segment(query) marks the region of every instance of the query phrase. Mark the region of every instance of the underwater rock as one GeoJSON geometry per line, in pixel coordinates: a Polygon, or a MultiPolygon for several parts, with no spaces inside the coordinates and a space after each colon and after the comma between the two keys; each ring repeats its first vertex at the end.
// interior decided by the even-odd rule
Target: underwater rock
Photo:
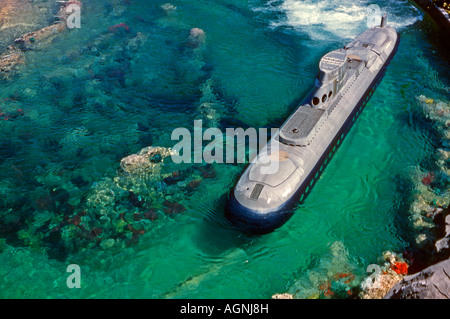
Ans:
{"type": "Polygon", "coordinates": [[[448,207],[439,214],[441,215],[436,216],[435,221],[437,218],[438,227],[440,230],[440,239],[436,240],[435,247],[437,258],[442,259],[442,256],[446,257],[450,256],[450,216],[449,207],[448,207]]]}
{"type": "Polygon", "coordinates": [[[140,32],[138,32],[135,37],[134,37],[127,41],[127,43],[126,48],[131,52],[135,53],[139,51],[142,46],[147,40],[148,36],[140,32]]]}
{"type": "Polygon", "coordinates": [[[161,7],[166,13],[170,13],[172,11],[176,10],[176,6],[173,5],[169,3],[164,3],[166,4],[161,5],[161,7]]]}
{"type": "Polygon", "coordinates": [[[0,28],[1,32],[0,43],[0,47],[3,48],[15,38],[19,35],[37,29],[42,25],[46,25],[52,17],[53,13],[54,1],[17,0],[0,0],[0,28]]]}
{"type": "MultiPolygon", "coordinates": [[[[114,181],[118,187],[125,191],[132,192],[137,196],[140,197],[149,204],[152,202],[162,204],[165,195],[171,191],[181,193],[176,196],[182,196],[181,188],[175,185],[186,178],[185,172],[177,173],[179,172],[167,173],[171,170],[165,166],[165,159],[174,153],[170,148],[149,146],[143,149],[139,152],[128,156],[122,159],[114,181]],[[169,189],[172,184],[174,189],[169,189]]],[[[136,205],[140,205],[138,202],[134,201],[136,205]]]]}
{"type": "Polygon", "coordinates": [[[380,272],[367,277],[360,285],[361,290],[358,296],[363,299],[382,299],[388,291],[408,273],[409,264],[400,256],[390,251],[383,252],[383,260],[388,262],[381,266],[380,267],[380,272]]]}
{"type": "Polygon", "coordinates": [[[314,269],[309,270],[290,287],[286,295],[281,293],[281,296],[292,296],[296,299],[308,299],[329,298],[333,297],[342,298],[347,298],[349,294],[352,294],[352,289],[356,287],[357,283],[356,276],[352,271],[355,267],[349,263],[348,252],[344,244],[340,241],[336,241],[331,244],[329,253],[322,258],[314,269]]]}
{"type": "Polygon", "coordinates": [[[440,253],[444,251],[448,251],[450,248],[450,236],[443,238],[439,240],[435,243],[436,251],[438,253],[440,253]]]}
{"type": "Polygon", "coordinates": [[[197,111],[203,120],[205,125],[209,127],[220,127],[220,120],[224,117],[227,107],[217,96],[215,87],[213,79],[209,78],[201,86],[201,96],[197,107],[197,111]]]}
{"type": "Polygon", "coordinates": [[[398,274],[391,270],[388,270],[380,276],[375,279],[375,282],[371,283],[371,281],[367,280],[361,284],[361,288],[365,291],[359,296],[363,299],[382,299],[389,290],[397,283],[402,279],[402,276],[398,274]],[[370,282],[370,284],[367,283],[370,282]]]}
{"type": "Polygon", "coordinates": [[[184,212],[186,209],[184,206],[179,203],[166,200],[163,204],[165,207],[164,209],[165,213],[166,213],[171,216],[184,212]]]}
{"type": "Polygon", "coordinates": [[[446,128],[448,121],[450,117],[450,107],[449,103],[441,100],[436,100],[428,98],[423,95],[421,95],[416,98],[419,102],[423,112],[426,117],[435,122],[441,125],[442,128],[446,128]]]}
{"type": "Polygon", "coordinates": [[[50,38],[67,28],[67,18],[72,14],[68,12],[67,7],[71,5],[76,5],[81,7],[83,2],[75,0],[70,0],[68,1],[59,1],[60,5],[60,8],[57,14],[59,21],[53,24],[38,30],[34,32],[30,32],[23,35],[15,40],[15,44],[20,48],[25,50],[28,49],[28,45],[34,44],[50,38]]]}
{"type": "Polygon", "coordinates": [[[450,299],[450,258],[429,267],[416,274],[404,277],[401,281],[393,286],[384,297],[384,299],[450,299]]]}
{"type": "Polygon", "coordinates": [[[104,249],[109,249],[113,247],[115,243],[115,240],[111,238],[101,242],[100,246],[104,249]]]}
{"type": "Polygon", "coordinates": [[[0,74],[3,78],[7,79],[11,76],[11,72],[16,66],[25,62],[25,56],[23,52],[29,50],[32,46],[48,45],[44,40],[48,40],[57,34],[63,31],[67,28],[67,19],[70,15],[66,10],[69,5],[75,4],[81,7],[81,1],[73,0],[65,2],[59,0],[60,8],[57,15],[58,21],[51,25],[42,28],[36,31],[26,33],[14,40],[14,45],[10,45],[7,50],[0,55],[0,74]]]}
{"type": "Polygon", "coordinates": [[[150,161],[144,156],[136,154],[132,154],[121,160],[120,165],[123,171],[132,174],[141,173],[139,172],[144,172],[150,168],[151,166],[150,161]]]}
{"type": "Polygon", "coordinates": [[[171,148],[157,147],[150,146],[143,149],[137,154],[133,154],[126,157],[121,160],[120,164],[120,168],[125,172],[131,174],[139,174],[159,171],[158,169],[163,159],[173,154],[171,148]]]}
{"type": "Polygon", "coordinates": [[[15,67],[20,64],[23,64],[25,61],[24,53],[20,50],[14,46],[10,45],[5,52],[4,51],[0,57],[0,73],[1,71],[3,77],[7,78],[11,75],[15,67]]]}
{"type": "Polygon", "coordinates": [[[188,39],[189,40],[188,44],[194,48],[196,48],[203,44],[205,42],[206,38],[206,34],[202,29],[198,28],[192,28],[190,31],[188,39]]]}
{"type": "Polygon", "coordinates": [[[66,25],[65,22],[60,22],[55,24],[45,27],[37,31],[28,33],[23,35],[15,40],[15,45],[23,51],[28,50],[32,44],[40,43],[44,40],[46,40],[58,33],[66,29],[66,25]]]}

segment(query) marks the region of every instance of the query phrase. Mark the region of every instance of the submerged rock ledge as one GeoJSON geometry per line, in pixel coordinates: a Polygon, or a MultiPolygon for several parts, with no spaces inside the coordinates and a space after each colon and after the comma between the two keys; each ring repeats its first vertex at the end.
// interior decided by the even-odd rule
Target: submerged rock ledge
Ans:
{"type": "Polygon", "coordinates": [[[433,265],[418,273],[413,275],[407,276],[400,282],[395,285],[386,295],[383,299],[450,299],[450,259],[448,259],[433,265]]]}
{"type": "MultiPolygon", "coordinates": [[[[45,42],[57,34],[67,29],[67,21],[69,14],[67,11],[68,6],[73,5],[81,6],[82,5],[81,1],[75,0],[71,0],[69,1],[59,1],[59,10],[56,16],[58,20],[54,23],[50,25],[33,32],[29,32],[24,34],[15,40],[13,44],[8,46],[6,50],[0,54],[0,77],[4,79],[9,79],[16,67],[21,64],[25,63],[25,52],[33,48],[49,45],[45,42]]],[[[5,28],[9,20],[14,20],[14,16],[25,10],[20,10],[22,5],[29,4],[28,1],[14,1],[8,0],[0,6],[0,24],[1,28],[5,28]]]]}

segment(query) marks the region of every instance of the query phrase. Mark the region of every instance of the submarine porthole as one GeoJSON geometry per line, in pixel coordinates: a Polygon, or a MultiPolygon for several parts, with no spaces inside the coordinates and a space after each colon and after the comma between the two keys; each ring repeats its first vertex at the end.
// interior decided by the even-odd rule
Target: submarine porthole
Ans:
{"type": "Polygon", "coordinates": [[[327,94],[324,94],[322,98],[322,102],[325,103],[326,102],[328,97],[327,94]]]}
{"type": "Polygon", "coordinates": [[[313,103],[313,105],[318,105],[320,101],[319,98],[315,97],[314,97],[312,101],[313,103]]]}
{"type": "Polygon", "coordinates": [[[331,98],[333,92],[331,90],[328,95],[329,98],[331,98]]]}

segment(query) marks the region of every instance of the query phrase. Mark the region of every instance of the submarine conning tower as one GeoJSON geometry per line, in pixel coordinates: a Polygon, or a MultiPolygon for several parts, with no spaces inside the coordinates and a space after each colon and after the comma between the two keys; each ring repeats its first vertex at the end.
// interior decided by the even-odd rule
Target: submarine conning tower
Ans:
{"type": "Polygon", "coordinates": [[[377,69],[388,60],[388,55],[386,52],[392,44],[393,47],[397,34],[395,29],[386,25],[387,18],[384,15],[380,25],[369,29],[343,48],[332,51],[324,55],[319,62],[319,71],[315,83],[315,91],[309,105],[315,108],[322,108],[327,109],[326,105],[328,101],[339,93],[349,80],[349,71],[353,69],[357,69],[353,76],[358,77],[362,68],[371,69],[373,64],[375,64],[373,69],[377,69]]]}
{"type": "Polygon", "coordinates": [[[318,89],[312,100],[312,106],[319,106],[320,102],[325,103],[340,91],[346,82],[348,63],[348,55],[346,49],[340,49],[329,52],[320,59],[319,66],[319,73],[317,77],[315,85],[318,89]]]}

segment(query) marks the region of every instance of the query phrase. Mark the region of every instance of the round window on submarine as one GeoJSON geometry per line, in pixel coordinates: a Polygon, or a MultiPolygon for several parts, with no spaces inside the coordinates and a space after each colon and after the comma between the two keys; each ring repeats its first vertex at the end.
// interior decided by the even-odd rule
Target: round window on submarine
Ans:
{"type": "Polygon", "coordinates": [[[327,94],[324,94],[322,98],[322,102],[325,103],[326,102],[328,97],[327,98],[327,94]]]}
{"type": "Polygon", "coordinates": [[[331,90],[328,95],[328,98],[331,98],[333,92],[331,90]]]}
{"type": "Polygon", "coordinates": [[[320,101],[318,97],[314,97],[312,101],[313,105],[318,105],[320,101]]]}

